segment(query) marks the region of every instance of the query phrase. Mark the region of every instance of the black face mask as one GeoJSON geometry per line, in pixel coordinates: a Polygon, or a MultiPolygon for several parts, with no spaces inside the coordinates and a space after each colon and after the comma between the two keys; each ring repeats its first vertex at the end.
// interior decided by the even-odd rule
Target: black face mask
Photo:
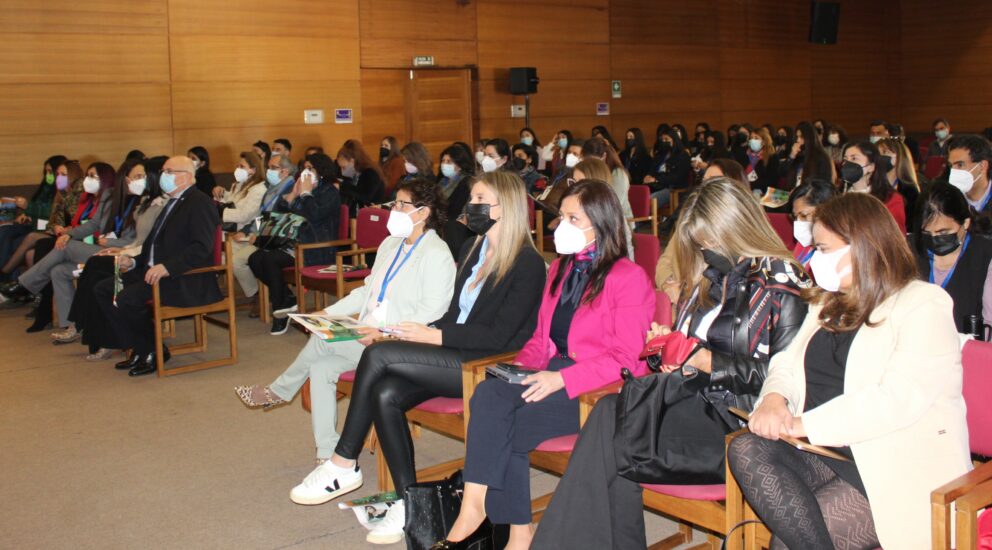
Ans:
{"type": "Polygon", "coordinates": [[[707,249],[702,249],[702,255],[705,263],[718,271],[723,275],[726,275],[732,271],[734,264],[726,257],[714,251],[707,249]]]}
{"type": "Polygon", "coordinates": [[[634,148],[636,144],[636,140],[632,139],[627,139],[629,140],[626,140],[625,144],[628,149],[632,149],[634,148]]]}
{"type": "Polygon", "coordinates": [[[384,161],[389,155],[390,153],[390,149],[384,147],[380,147],[379,154],[380,161],[384,161]]]}
{"type": "Polygon", "coordinates": [[[840,170],[840,176],[842,180],[850,184],[860,181],[864,175],[863,167],[855,162],[849,161],[844,161],[840,170]]]}
{"type": "Polygon", "coordinates": [[[485,234],[498,221],[490,218],[491,205],[482,203],[468,203],[465,208],[467,226],[470,230],[479,235],[485,234]]]}
{"type": "Polygon", "coordinates": [[[776,135],[773,140],[776,146],[777,145],[785,145],[786,143],[786,137],[784,136],[776,135]]]}
{"type": "Polygon", "coordinates": [[[921,240],[926,249],[937,256],[945,256],[957,250],[961,244],[959,239],[957,233],[934,235],[924,233],[921,240]]]}
{"type": "Polygon", "coordinates": [[[660,142],[657,147],[657,152],[662,156],[669,154],[672,150],[672,145],[668,143],[664,142],[660,142]]]}

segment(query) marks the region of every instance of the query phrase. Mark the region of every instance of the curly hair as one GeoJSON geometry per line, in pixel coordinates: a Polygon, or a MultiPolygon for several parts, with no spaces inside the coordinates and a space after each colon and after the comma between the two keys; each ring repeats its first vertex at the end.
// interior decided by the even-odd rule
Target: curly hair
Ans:
{"type": "Polygon", "coordinates": [[[396,192],[405,191],[411,195],[411,202],[418,208],[425,207],[430,209],[430,215],[425,221],[425,229],[432,229],[441,234],[446,221],[447,204],[440,186],[434,181],[424,177],[417,176],[399,183],[396,188],[396,192]]]}

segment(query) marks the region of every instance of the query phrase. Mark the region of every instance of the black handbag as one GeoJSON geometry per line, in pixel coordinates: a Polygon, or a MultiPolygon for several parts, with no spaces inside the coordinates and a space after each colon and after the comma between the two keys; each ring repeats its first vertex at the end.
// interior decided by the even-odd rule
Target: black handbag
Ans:
{"type": "MultiPolygon", "coordinates": [[[[459,513],[462,500],[463,484],[462,473],[460,469],[445,480],[415,483],[407,487],[404,493],[404,499],[406,510],[405,533],[408,550],[428,550],[433,544],[446,538],[459,513]]],[[[495,550],[503,547],[508,539],[508,526],[503,529],[495,528],[487,519],[470,538],[466,548],[470,550],[495,550]]]]}
{"type": "Polygon", "coordinates": [[[298,232],[303,224],[307,223],[307,219],[293,213],[285,213],[267,212],[262,214],[263,220],[261,224],[254,244],[257,248],[267,250],[279,250],[293,248],[297,241],[298,232]]]}
{"type": "Polygon", "coordinates": [[[686,377],[680,370],[669,373],[655,373],[635,379],[627,369],[622,369],[624,383],[616,405],[616,427],[614,437],[615,456],[619,475],[639,483],[685,485],[725,483],[725,435],[740,427],[739,422],[731,418],[726,408],[735,405],[735,397],[729,392],[708,392],[709,375],[701,373],[686,377]]]}

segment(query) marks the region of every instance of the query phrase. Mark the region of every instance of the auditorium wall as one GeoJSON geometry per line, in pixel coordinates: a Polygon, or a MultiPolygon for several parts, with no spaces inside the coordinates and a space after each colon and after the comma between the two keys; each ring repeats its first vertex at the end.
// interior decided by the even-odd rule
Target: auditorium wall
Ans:
{"type": "Polygon", "coordinates": [[[474,136],[514,138],[524,120],[510,118],[510,105],[524,100],[508,93],[508,67],[536,66],[542,83],[531,101],[532,124],[545,142],[560,127],[587,137],[592,126],[603,123],[619,137],[628,126],[641,126],[650,137],[658,121],[693,125],[702,119],[722,128],[734,121],[783,124],[818,116],[845,126],[850,133],[863,135],[865,122],[872,117],[903,118],[911,130],[926,130],[936,112],[955,118],[988,118],[992,34],[961,6],[934,15],[928,1],[870,2],[843,0],[838,45],[822,46],[808,44],[809,3],[805,0],[568,0],[280,0],[95,0],[90,2],[7,0],[0,22],[0,186],[37,182],[42,158],[54,153],[115,164],[133,147],[151,154],[182,152],[196,143],[208,147],[216,171],[230,170],[238,154],[257,139],[290,138],[298,148],[321,143],[331,154],[349,137],[363,138],[373,150],[397,113],[390,102],[399,100],[385,70],[410,68],[414,55],[433,56],[438,67],[471,67],[474,80],[474,136]],[[304,125],[303,109],[324,109],[325,124],[304,125]],[[352,109],[353,123],[334,124],[334,109],[352,109]],[[622,81],[622,98],[611,98],[610,80],[622,81]],[[596,116],[596,103],[609,103],[609,116],[596,116]],[[947,76],[946,55],[961,57],[947,76]],[[958,90],[973,85],[976,93],[965,98],[958,90]],[[958,21],[967,22],[966,32],[958,32],[958,21]]]}

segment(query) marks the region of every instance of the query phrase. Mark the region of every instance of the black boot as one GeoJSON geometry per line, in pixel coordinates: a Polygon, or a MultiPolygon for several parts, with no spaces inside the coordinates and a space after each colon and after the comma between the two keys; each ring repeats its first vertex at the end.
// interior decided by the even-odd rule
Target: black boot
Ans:
{"type": "Polygon", "coordinates": [[[51,327],[52,319],[52,311],[53,291],[52,286],[49,282],[45,287],[40,294],[41,297],[33,323],[26,331],[29,333],[39,332],[51,327]]]}
{"type": "Polygon", "coordinates": [[[1,294],[8,299],[17,301],[21,301],[29,299],[33,297],[33,294],[24,287],[18,282],[14,282],[13,284],[0,289],[0,294],[1,294]]]}

